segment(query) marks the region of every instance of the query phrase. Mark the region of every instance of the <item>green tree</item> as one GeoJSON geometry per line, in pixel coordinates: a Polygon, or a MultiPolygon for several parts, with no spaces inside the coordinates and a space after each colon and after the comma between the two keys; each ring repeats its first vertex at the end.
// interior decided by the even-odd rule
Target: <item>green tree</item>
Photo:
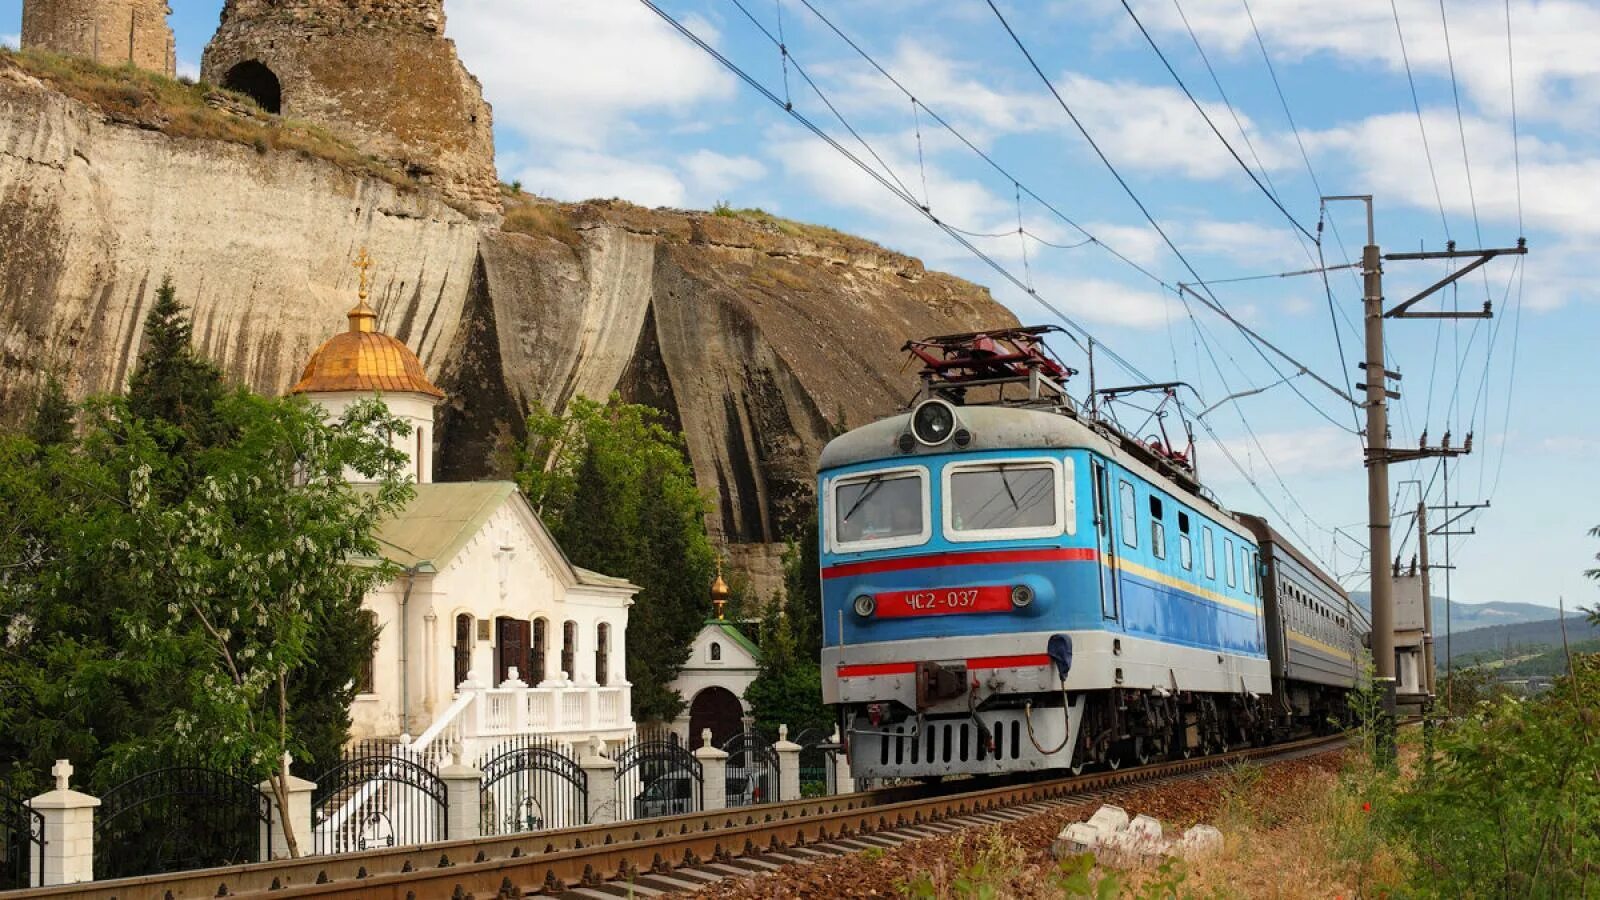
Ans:
{"type": "Polygon", "coordinates": [[[519,484],[569,558],[577,565],[628,579],[641,588],[630,614],[626,646],[635,717],[643,721],[670,720],[682,710],[683,699],[668,687],[687,660],[690,642],[708,613],[713,557],[704,522],[706,504],[696,485],[679,436],[665,427],[663,414],[647,406],[624,403],[614,394],[605,404],[579,396],[562,416],[538,411],[528,421],[529,438],[517,454],[519,484]]]}
{"type": "Polygon", "coordinates": [[[834,716],[822,701],[819,665],[812,658],[801,656],[791,624],[779,604],[772,604],[763,620],[759,644],[762,652],[761,670],[745,692],[745,699],[751,704],[758,722],[768,734],[776,733],[778,725],[788,725],[793,736],[811,727],[825,731],[831,728],[834,716]]]}
{"type": "MultiPolygon", "coordinates": [[[[43,453],[26,437],[0,439],[0,534],[31,533],[25,543],[0,544],[0,619],[6,634],[0,669],[0,765],[36,776],[55,758],[72,758],[90,784],[102,787],[153,762],[181,756],[270,778],[284,791],[284,754],[303,758],[347,734],[352,675],[372,652],[373,632],[336,634],[328,625],[358,617],[361,596],[392,572],[385,566],[351,565],[352,558],[379,558],[373,527],[403,504],[410,489],[401,474],[405,457],[391,448],[386,434],[407,427],[374,402],[358,405],[334,426],[302,399],[266,399],[241,390],[220,396],[211,413],[226,442],[177,454],[161,448],[170,423],[140,419],[119,397],[91,401],[76,449],[43,453]],[[344,481],[347,466],[371,478],[377,486],[361,490],[344,481]]],[[[300,839],[283,823],[294,849],[300,839]]]]}
{"type": "Polygon", "coordinates": [[[64,387],[58,377],[50,375],[42,385],[28,426],[28,437],[41,448],[63,445],[72,441],[74,434],[74,421],[77,408],[69,401],[64,387]]]}
{"type": "Polygon", "coordinates": [[[822,593],[820,573],[818,524],[814,501],[807,515],[800,519],[799,535],[789,541],[783,556],[783,605],[801,660],[819,660],[822,643],[822,593]]]}
{"type": "Polygon", "coordinates": [[[157,432],[163,446],[171,450],[185,442],[213,443],[220,438],[214,410],[225,389],[221,371],[215,364],[199,355],[192,346],[193,326],[186,310],[178,301],[171,279],[166,277],[157,292],[157,300],[145,320],[138,364],[130,377],[127,404],[133,416],[148,421],[169,423],[172,427],[172,432],[157,432]]]}

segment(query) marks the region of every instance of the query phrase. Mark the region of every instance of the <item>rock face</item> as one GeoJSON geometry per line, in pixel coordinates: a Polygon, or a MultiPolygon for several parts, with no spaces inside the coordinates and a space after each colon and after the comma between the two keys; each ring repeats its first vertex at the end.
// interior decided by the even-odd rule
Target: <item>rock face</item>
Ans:
{"type": "Polygon", "coordinates": [[[810,492],[816,455],[835,429],[867,422],[902,406],[916,388],[898,350],[908,337],[1016,323],[981,288],[849,236],[790,223],[634,207],[618,202],[569,205],[513,200],[502,227],[476,220],[435,199],[298,154],[259,151],[247,145],[171,138],[155,130],[115,124],[0,60],[0,418],[18,421],[43,371],[61,372],[75,395],[121,389],[139,351],[140,327],[162,277],[170,275],[194,315],[198,345],[232,376],[266,393],[286,390],[317,345],[341,328],[355,292],[354,255],[366,245],[377,262],[373,300],[382,330],[409,344],[450,398],[441,416],[436,451],[438,480],[477,478],[506,471],[508,449],[532,406],[559,409],[575,395],[603,396],[613,391],[664,410],[685,433],[695,475],[714,503],[709,525],[763,594],[773,587],[779,548],[810,492]]]}
{"type": "Polygon", "coordinates": [[[488,213],[498,201],[491,114],[478,81],[461,64],[452,41],[446,39],[443,0],[226,0],[219,29],[203,53],[202,79],[252,96],[267,111],[317,123],[459,203],[488,213]]]}
{"type": "Polygon", "coordinates": [[[57,53],[84,57],[106,65],[129,64],[170,77],[175,74],[175,47],[173,33],[168,23],[170,9],[166,0],[24,0],[21,41],[24,48],[38,48],[57,53]]]}

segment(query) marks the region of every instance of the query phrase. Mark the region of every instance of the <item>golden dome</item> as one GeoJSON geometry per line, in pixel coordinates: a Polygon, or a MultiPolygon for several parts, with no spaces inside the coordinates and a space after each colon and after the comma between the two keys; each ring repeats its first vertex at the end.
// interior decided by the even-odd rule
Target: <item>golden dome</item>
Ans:
{"type": "Polygon", "coordinates": [[[363,296],[358,305],[348,312],[349,329],[324,343],[313,355],[304,370],[300,381],[291,388],[291,394],[321,392],[352,392],[419,393],[442,400],[446,395],[428,379],[417,356],[399,340],[375,330],[376,315],[363,296]]]}

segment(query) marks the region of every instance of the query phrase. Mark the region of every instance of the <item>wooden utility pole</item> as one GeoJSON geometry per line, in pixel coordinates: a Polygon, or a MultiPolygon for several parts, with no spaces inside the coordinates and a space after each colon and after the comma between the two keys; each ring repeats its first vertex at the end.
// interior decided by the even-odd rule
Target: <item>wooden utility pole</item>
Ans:
{"type": "Polygon", "coordinates": [[[1461,455],[1471,451],[1471,433],[1460,448],[1451,448],[1449,431],[1440,447],[1428,447],[1425,432],[1417,448],[1391,449],[1386,402],[1401,396],[1388,388],[1388,379],[1400,380],[1400,373],[1385,369],[1384,319],[1394,318],[1464,319],[1493,317],[1490,303],[1486,301],[1481,312],[1430,311],[1410,312],[1411,307],[1500,255],[1525,255],[1525,240],[1519,238],[1516,248],[1458,251],[1452,242],[1446,251],[1382,254],[1376,241],[1372,195],[1342,195],[1321,198],[1326,201],[1362,201],[1366,206],[1368,239],[1363,251],[1365,350],[1365,382],[1355,386],[1365,391],[1366,427],[1365,464],[1368,470],[1369,554],[1371,569],[1372,628],[1370,643],[1378,689],[1382,698],[1384,723],[1380,727],[1380,755],[1392,759],[1394,748],[1393,724],[1396,705],[1395,608],[1394,604],[1388,469],[1391,463],[1461,455]],[[1466,258],[1476,259],[1390,310],[1385,311],[1382,287],[1382,262],[1466,258]]]}

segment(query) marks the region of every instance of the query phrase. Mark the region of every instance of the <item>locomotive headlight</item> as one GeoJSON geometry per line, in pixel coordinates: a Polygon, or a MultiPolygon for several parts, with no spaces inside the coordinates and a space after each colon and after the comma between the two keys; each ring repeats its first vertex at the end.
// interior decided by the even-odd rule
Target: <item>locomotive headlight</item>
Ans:
{"type": "Polygon", "coordinates": [[[1011,601],[1014,607],[1021,609],[1025,608],[1032,604],[1035,598],[1035,591],[1029,586],[1024,584],[1020,584],[1013,587],[1011,591],[1011,601]]]}
{"type": "Polygon", "coordinates": [[[875,598],[870,595],[864,594],[857,596],[853,602],[853,607],[856,614],[863,618],[869,618],[875,613],[876,605],[875,598]]]}
{"type": "Polygon", "coordinates": [[[912,433],[916,440],[926,446],[937,446],[950,438],[956,427],[956,417],[953,407],[943,400],[933,399],[924,402],[917,407],[912,418],[912,433]]]}

